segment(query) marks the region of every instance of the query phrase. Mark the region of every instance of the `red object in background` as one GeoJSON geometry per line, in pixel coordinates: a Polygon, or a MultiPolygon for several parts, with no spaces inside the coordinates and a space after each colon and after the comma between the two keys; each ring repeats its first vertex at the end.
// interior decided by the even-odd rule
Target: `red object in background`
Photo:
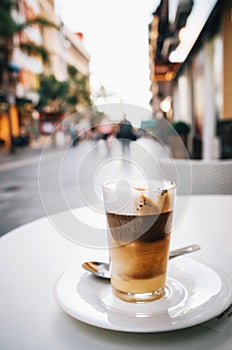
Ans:
{"type": "Polygon", "coordinates": [[[48,135],[54,132],[62,120],[64,116],[65,115],[61,112],[53,113],[48,113],[41,111],[40,110],[39,126],[40,134],[44,135],[48,135]]]}
{"type": "Polygon", "coordinates": [[[83,38],[83,33],[79,32],[77,32],[76,35],[81,41],[83,38]]]}

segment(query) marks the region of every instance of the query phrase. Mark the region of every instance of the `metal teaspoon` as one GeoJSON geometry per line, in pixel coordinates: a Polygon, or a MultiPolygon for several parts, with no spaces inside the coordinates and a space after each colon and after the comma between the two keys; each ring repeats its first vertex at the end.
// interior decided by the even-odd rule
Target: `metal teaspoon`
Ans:
{"type": "MultiPolygon", "coordinates": [[[[82,263],[82,267],[86,270],[90,272],[94,275],[98,277],[106,279],[110,279],[110,275],[109,264],[104,262],[90,261],[91,262],[86,262],[82,263]]],[[[190,253],[200,250],[200,246],[196,244],[194,244],[188,246],[173,250],[172,249],[169,253],[169,259],[172,259],[179,256],[190,253]]]]}

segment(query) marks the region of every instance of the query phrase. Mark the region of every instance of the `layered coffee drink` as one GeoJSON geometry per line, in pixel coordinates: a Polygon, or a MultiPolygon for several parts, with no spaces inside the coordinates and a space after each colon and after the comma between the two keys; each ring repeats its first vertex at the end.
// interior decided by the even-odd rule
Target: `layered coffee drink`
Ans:
{"type": "Polygon", "coordinates": [[[111,263],[111,282],[114,293],[121,299],[126,301],[143,302],[159,299],[163,296],[166,279],[166,275],[169,251],[173,212],[173,201],[171,197],[170,191],[166,189],[157,191],[154,199],[149,197],[149,192],[142,188],[134,188],[133,190],[137,194],[131,196],[131,200],[132,204],[124,208],[124,212],[114,212],[106,209],[107,218],[109,229],[109,248],[111,263]]]}

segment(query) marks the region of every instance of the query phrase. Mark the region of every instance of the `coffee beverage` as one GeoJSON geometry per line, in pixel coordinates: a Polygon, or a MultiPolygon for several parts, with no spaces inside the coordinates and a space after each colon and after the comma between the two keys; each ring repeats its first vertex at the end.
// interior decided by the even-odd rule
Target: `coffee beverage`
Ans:
{"type": "Polygon", "coordinates": [[[140,302],[151,301],[163,297],[166,280],[166,275],[169,251],[173,212],[173,204],[171,200],[169,191],[160,191],[155,201],[149,197],[144,195],[144,189],[136,188],[138,194],[136,204],[134,207],[134,213],[121,213],[106,211],[109,230],[108,234],[109,244],[109,252],[111,264],[111,284],[115,295],[124,301],[140,302]]]}

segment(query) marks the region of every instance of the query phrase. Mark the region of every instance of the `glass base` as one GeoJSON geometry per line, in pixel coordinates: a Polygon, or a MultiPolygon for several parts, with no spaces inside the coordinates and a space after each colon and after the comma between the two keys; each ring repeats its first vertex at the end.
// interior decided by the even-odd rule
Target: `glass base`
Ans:
{"type": "Polygon", "coordinates": [[[163,297],[165,293],[165,292],[164,288],[161,288],[153,292],[141,293],[126,293],[118,290],[113,287],[112,287],[114,295],[118,297],[120,299],[127,302],[138,303],[144,303],[154,301],[159,299],[163,297]]]}

